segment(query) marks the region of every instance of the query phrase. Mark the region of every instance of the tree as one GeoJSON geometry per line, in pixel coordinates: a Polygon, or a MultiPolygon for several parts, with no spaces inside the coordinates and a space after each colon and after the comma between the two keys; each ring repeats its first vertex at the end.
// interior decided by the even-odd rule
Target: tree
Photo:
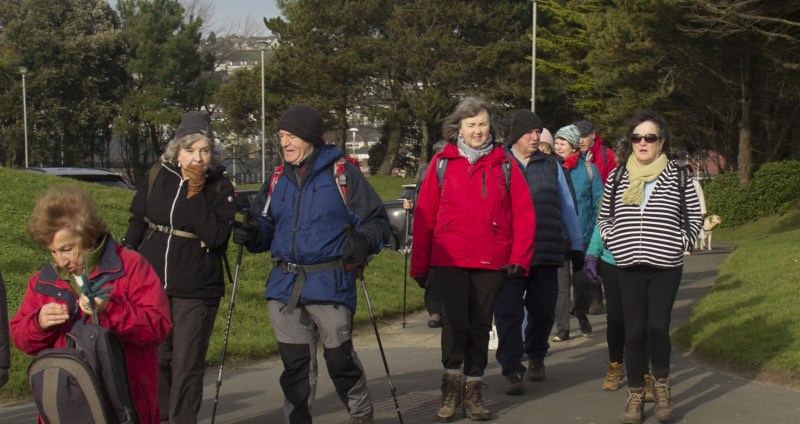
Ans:
{"type": "Polygon", "coordinates": [[[202,54],[199,50],[201,20],[191,15],[186,16],[183,8],[177,0],[120,0],[118,6],[122,22],[122,36],[125,41],[129,58],[125,64],[127,74],[126,93],[121,103],[121,114],[115,121],[115,134],[119,135],[123,143],[124,157],[131,178],[136,184],[141,181],[150,165],[156,160],[169,136],[169,128],[176,126],[183,111],[197,110],[209,100],[215,84],[200,78],[203,74],[212,70],[213,58],[210,54],[202,54]]]}

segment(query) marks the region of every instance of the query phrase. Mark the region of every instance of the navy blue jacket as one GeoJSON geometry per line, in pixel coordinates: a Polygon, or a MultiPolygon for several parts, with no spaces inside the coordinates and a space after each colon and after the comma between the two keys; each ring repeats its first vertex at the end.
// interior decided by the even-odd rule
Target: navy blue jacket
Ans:
{"type": "MultiPolygon", "coordinates": [[[[311,265],[335,261],[342,257],[347,240],[343,225],[351,225],[369,240],[371,253],[378,254],[390,233],[389,221],[381,200],[358,168],[349,163],[344,163],[347,188],[347,205],[343,200],[332,173],[335,162],[344,154],[332,145],[327,145],[320,149],[318,147],[299,169],[287,163],[273,190],[269,209],[263,212],[270,184],[268,179],[262,186],[251,213],[261,230],[261,244],[254,247],[248,246],[249,251],[255,253],[270,250],[273,258],[299,265],[311,265]],[[302,175],[301,181],[296,177],[302,175]]],[[[356,277],[354,272],[339,268],[307,273],[298,304],[329,302],[344,304],[352,311],[356,311],[356,277]]],[[[274,267],[270,273],[265,294],[265,299],[275,299],[288,304],[298,273],[285,273],[278,267],[274,267]]]]}

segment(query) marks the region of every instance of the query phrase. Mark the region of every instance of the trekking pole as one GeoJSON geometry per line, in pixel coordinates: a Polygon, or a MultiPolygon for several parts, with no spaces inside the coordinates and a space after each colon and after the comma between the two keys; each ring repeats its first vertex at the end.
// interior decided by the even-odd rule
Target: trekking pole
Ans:
{"type": "Polygon", "coordinates": [[[408,209],[405,209],[405,231],[404,252],[405,260],[404,271],[403,304],[403,314],[402,327],[406,329],[406,307],[407,287],[408,265],[409,245],[408,247],[409,225],[409,214],[408,209]]]}
{"type": "MultiPolygon", "coordinates": [[[[226,351],[232,315],[235,305],[235,295],[238,281],[244,246],[240,244],[237,250],[237,256],[235,269],[232,284],[232,288],[227,320],[219,369],[216,385],[216,391],[213,406],[211,424],[214,424],[218,403],[226,351]]],[[[235,220],[233,226],[246,225],[250,219],[249,209],[242,209],[243,221],[240,225],[235,220]]],[[[230,279],[230,271],[228,266],[228,273],[230,279]]]]}
{"type": "MultiPolygon", "coordinates": [[[[356,275],[360,280],[364,294],[370,317],[371,322],[375,332],[378,345],[381,355],[388,382],[400,423],[403,424],[403,421],[397,397],[395,388],[392,381],[385,354],[380,337],[377,325],[377,320],[373,311],[363,275],[364,269],[364,265],[360,269],[355,270],[356,275]]],[[[345,225],[343,228],[346,232],[349,239],[351,240],[355,240],[355,229],[349,225],[345,225]]]]}

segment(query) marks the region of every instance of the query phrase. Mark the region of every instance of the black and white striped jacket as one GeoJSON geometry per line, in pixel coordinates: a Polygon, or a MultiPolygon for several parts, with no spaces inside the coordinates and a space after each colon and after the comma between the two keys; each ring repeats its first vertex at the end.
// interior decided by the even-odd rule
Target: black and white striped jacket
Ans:
{"type": "Polygon", "coordinates": [[[612,253],[619,267],[642,265],[664,268],[675,268],[683,265],[684,252],[693,244],[702,226],[702,218],[697,194],[691,182],[685,184],[685,197],[690,223],[690,234],[686,234],[681,208],[678,187],[678,164],[674,161],[669,161],[667,166],[657,179],[656,186],[647,200],[643,212],[638,205],[633,206],[622,204],[622,195],[629,185],[627,169],[625,170],[613,200],[615,204],[615,217],[610,216],[609,204],[612,200],[613,182],[619,167],[610,173],[605,186],[598,224],[601,236],[607,249],[612,253]]]}

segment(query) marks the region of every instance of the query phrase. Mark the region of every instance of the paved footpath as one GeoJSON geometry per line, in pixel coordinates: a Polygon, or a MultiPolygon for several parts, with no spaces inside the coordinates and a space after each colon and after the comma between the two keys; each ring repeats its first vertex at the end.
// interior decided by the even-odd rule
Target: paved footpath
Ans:
{"type": "MultiPolygon", "coordinates": [[[[580,336],[576,319],[572,320],[572,340],[551,344],[550,355],[546,360],[547,381],[541,382],[525,382],[525,395],[509,396],[504,395],[505,381],[492,350],[484,381],[489,386],[484,392],[484,401],[492,412],[495,423],[577,423],[586,424],[619,423],[626,397],[625,384],[618,392],[601,391],[606,369],[605,316],[589,316],[595,332],[590,338],[580,336]]],[[[800,394],[786,388],[766,385],[707,369],[693,363],[679,352],[673,350],[672,359],[673,396],[676,406],[674,422],[711,424],[724,423],[800,423],[800,394]]],[[[433,423],[440,399],[441,367],[438,329],[428,329],[426,313],[416,313],[408,316],[406,329],[398,322],[379,322],[380,333],[404,423],[433,423]]],[[[216,423],[283,423],[282,394],[278,382],[282,367],[280,361],[266,361],[245,367],[226,367],[216,417],[216,423]]],[[[673,328],[687,320],[693,305],[712,285],[721,263],[734,248],[730,244],[714,243],[715,250],[698,252],[687,258],[681,286],[673,313],[673,328]]],[[[375,407],[375,422],[380,424],[399,423],[374,332],[370,329],[355,336],[356,349],[365,367],[375,407]]],[[[315,424],[348,423],[348,417],[325,371],[321,353],[319,358],[322,371],[313,410],[315,424]]],[[[0,406],[0,423],[35,423],[35,408],[29,403],[0,406]]],[[[200,416],[200,423],[210,423],[217,374],[215,369],[205,377],[205,394],[200,416]]],[[[646,423],[657,423],[651,402],[645,407],[646,423]]],[[[459,411],[457,423],[471,422],[459,411]]],[[[416,285],[409,281],[409,290],[417,290],[416,285]]]]}

